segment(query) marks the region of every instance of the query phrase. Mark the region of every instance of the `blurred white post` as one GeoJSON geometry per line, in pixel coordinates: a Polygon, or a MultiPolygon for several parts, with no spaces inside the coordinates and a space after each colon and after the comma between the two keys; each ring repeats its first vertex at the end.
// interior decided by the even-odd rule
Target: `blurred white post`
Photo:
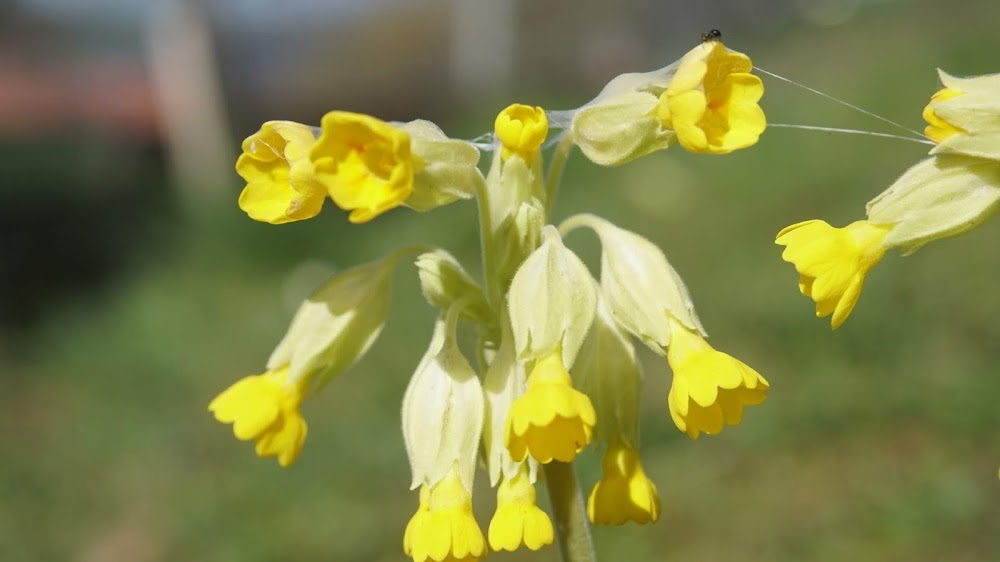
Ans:
{"type": "Polygon", "coordinates": [[[517,22],[518,0],[452,0],[450,69],[453,88],[460,98],[467,99],[479,96],[486,92],[503,93],[512,81],[515,69],[518,28],[517,22]]]}
{"type": "Polygon", "coordinates": [[[147,32],[147,57],[154,98],[172,166],[175,181],[184,204],[193,206],[230,196],[229,192],[234,182],[232,165],[237,146],[233,143],[225,113],[220,79],[217,68],[211,28],[205,10],[197,0],[169,0],[157,3],[151,11],[147,32]]]}

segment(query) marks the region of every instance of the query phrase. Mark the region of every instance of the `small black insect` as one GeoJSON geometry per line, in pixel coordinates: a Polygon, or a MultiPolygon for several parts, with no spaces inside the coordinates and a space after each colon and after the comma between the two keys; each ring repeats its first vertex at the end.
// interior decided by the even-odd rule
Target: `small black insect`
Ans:
{"type": "Polygon", "coordinates": [[[716,41],[721,40],[722,34],[718,29],[713,29],[701,35],[701,42],[716,41]]]}

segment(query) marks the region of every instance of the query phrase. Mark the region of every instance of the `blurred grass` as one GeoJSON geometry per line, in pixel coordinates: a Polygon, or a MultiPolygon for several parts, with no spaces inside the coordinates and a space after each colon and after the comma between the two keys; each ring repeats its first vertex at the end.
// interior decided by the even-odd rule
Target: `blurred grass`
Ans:
{"type": "MultiPolygon", "coordinates": [[[[643,457],[664,503],[659,524],[594,530],[602,560],[986,561],[1000,553],[1000,490],[995,476],[1000,456],[1000,377],[997,220],[959,238],[933,244],[907,259],[891,253],[871,274],[855,314],[835,333],[797,292],[792,267],[782,262],[772,237],[783,225],[818,216],[840,226],[861,217],[863,204],[925,153],[923,147],[890,140],[771,130],[756,147],[723,158],[693,156],[674,149],[618,169],[598,169],[576,154],[567,172],[556,217],[593,210],[661,245],[689,285],[714,344],[757,368],[773,385],[767,403],[749,410],[743,425],[692,443],[674,428],[664,407],[670,379],[665,364],[650,354],[643,355],[648,385],[643,404],[643,457]]],[[[470,265],[477,259],[474,207],[464,202],[426,216],[400,210],[362,227],[350,226],[332,207],[312,221],[278,227],[252,223],[232,205],[181,219],[174,243],[143,256],[135,271],[97,301],[61,305],[19,352],[0,355],[0,491],[0,560],[242,560],[402,560],[400,535],[415,505],[398,425],[401,393],[427,341],[433,311],[420,299],[412,269],[398,273],[389,325],[370,355],[303,408],[311,431],[302,457],[290,471],[259,460],[206,412],[207,401],[238,377],[259,371],[317,270],[347,267],[416,240],[445,245],[470,265]]],[[[960,74],[996,72],[1000,40],[993,30],[1000,7],[983,2],[971,4],[891,3],[870,8],[856,21],[835,30],[795,30],[733,46],[751,53],[756,63],[919,129],[919,112],[936,86],[935,65],[960,74]]],[[[764,105],[771,121],[873,128],[871,121],[771,79],[764,105]]],[[[492,494],[480,476],[475,508],[484,527],[492,511],[492,494]]],[[[587,487],[600,475],[596,455],[587,452],[578,467],[587,487]]],[[[556,560],[554,549],[538,553],[490,554],[496,560],[556,560]]],[[[594,264],[598,245],[582,233],[568,241],[594,264]]],[[[483,129],[491,120],[478,116],[453,128],[483,129]]]]}

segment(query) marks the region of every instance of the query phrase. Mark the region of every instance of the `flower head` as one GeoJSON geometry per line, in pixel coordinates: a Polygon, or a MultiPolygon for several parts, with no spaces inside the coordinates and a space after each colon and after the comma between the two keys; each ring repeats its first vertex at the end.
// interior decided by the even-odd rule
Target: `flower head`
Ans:
{"type": "Polygon", "coordinates": [[[416,562],[473,562],[486,555],[486,542],[473,514],[471,497],[456,471],[452,471],[433,486],[422,486],[420,494],[420,505],[405,529],[403,542],[404,552],[416,562]]]}
{"type": "Polygon", "coordinates": [[[351,211],[348,219],[354,223],[368,222],[377,216],[402,204],[413,192],[414,170],[411,154],[410,136],[403,130],[371,116],[349,112],[331,111],[321,119],[322,133],[309,153],[317,177],[326,187],[332,199],[340,208],[351,211]]]}
{"type": "Polygon", "coordinates": [[[887,249],[881,244],[892,227],[865,221],[857,221],[843,228],[835,228],[822,220],[810,220],[789,226],[777,234],[776,243],[787,247],[781,255],[784,260],[794,264],[800,275],[799,287],[801,292],[815,301],[817,318],[832,315],[831,325],[835,330],[847,319],[858,300],[868,271],[882,259],[887,249]]]}
{"type": "Polygon", "coordinates": [[[695,440],[701,432],[713,435],[718,434],[725,425],[738,425],[742,419],[742,410],[745,405],[755,405],[763,402],[769,385],[765,379],[754,370],[740,361],[711,347],[702,336],[671,317],[670,322],[672,333],[667,352],[667,358],[674,376],[668,397],[668,407],[672,418],[678,428],[695,440]]]}
{"type": "Polygon", "coordinates": [[[489,544],[493,550],[516,551],[522,544],[534,552],[546,545],[552,544],[554,537],[554,530],[548,515],[537,506],[536,499],[537,494],[526,469],[522,464],[522,469],[512,478],[502,480],[497,493],[497,509],[490,523],[488,531],[489,544]]]}
{"type": "Polygon", "coordinates": [[[664,126],[675,131],[680,144],[688,151],[715,154],[723,154],[755,144],[766,127],[765,116],[758,103],[764,91],[761,79],[750,73],[752,66],[751,60],[745,54],[727,49],[720,41],[712,40],[701,43],[683,57],[667,89],[660,95],[657,114],[664,126]]]}
{"type": "Polygon", "coordinates": [[[556,460],[563,462],[571,462],[576,454],[590,443],[596,419],[594,408],[587,396],[573,388],[570,376],[563,363],[562,348],[558,347],[550,353],[537,360],[528,380],[527,391],[511,407],[505,430],[505,443],[514,461],[523,461],[529,454],[540,463],[546,463],[556,460]]]}
{"type": "Polygon", "coordinates": [[[277,224],[307,219],[317,215],[321,209],[327,192],[314,176],[312,164],[308,158],[309,152],[316,140],[312,129],[305,125],[288,121],[270,121],[263,124],[259,131],[245,139],[242,145],[243,152],[236,164],[236,171],[247,183],[239,198],[239,207],[255,220],[277,224]]]}
{"type": "Polygon", "coordinates": [[[235,436],[241,440],[255,440],[256,452],[261,458],[276,457],[282,467],[290,466],[296,459],[303,445],[307,431],[307,425],[299,411],[299,406],[308,387],[308,379],[289,379],[287,366],[258,375],[248,376],[238,381],[218,395],[209,405],[209,409],[221,423],[232,423],[235,436]]]}
{"type": "Polygon", "coordinates": [[[602,478],[593,488],[588,499],[587,511],[589,519],[596,524],[609,524],[620,525],[629,520],[641,524],[658,521],[660,511],[660,505],[656,488],[646,475],[641,465],[637,450],[620,441],[609,446],[602,459],[602,478]]]}
{"type": "Polygon", "coordinates": [[[495,121],[495,133],[501,144],[502,155],[505,160],[514,154],[520,155],[529,165],[537,155],[540,147],[545,140],[548,132],[548,122],[544,110],[540,107],[533,107],[521,104],[512,104],[499,113],[495,121]]]}

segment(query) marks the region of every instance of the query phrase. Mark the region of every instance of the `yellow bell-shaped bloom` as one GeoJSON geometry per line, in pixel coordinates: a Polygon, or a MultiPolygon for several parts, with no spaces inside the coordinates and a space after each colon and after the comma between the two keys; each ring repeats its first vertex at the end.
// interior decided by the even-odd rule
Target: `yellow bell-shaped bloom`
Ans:
{"type": "Polygon", "coordinates": [[[589,397],[573,388],[571,378],[563,363],[561,346],[539,358],[529,376],[526,393],[516,400],[512,406],[506,423],[505,443],[514,461],[524,461],[529,454],[540,463],[548,463],[552,461],[569,462],[590,443],[596,421],[595,411],[589,397]]]}
{"type": "Polygon", "coordinates": [[[533,107],[521,104],[512,104],[499,113],[495,121],[495,133],[501,144],[502,156],[505,161],[513,154],[519,154],[529,165],[533,161],[546,138],[548,131],[548,121],[544,111],[541,107],[533,107]]]}
{"type": "Polygon", "coordinates": [[[406,527],[403,543],[404,552],[416,562],[473,562],[486,555],[486,541],[473,515],[471,495],[464,486],[457,472],[453,471],[432,486],[422,486],[420,506],[406,527]]]}
{"type": "Polygon", "coordinates": [[[940,143],[955,134],[962,132],[962,129],[943,119],[937,114],[934,108],[934,104],[947,101],[963,94],[960,92],[946,87],[938,91],[931,97],[930,101],[923,111],[922,116],[928,124],[924,129],[925,135],[936,143],[940,143]]]}
{"type": "Polygon", "coordinates": [[[287,366],[258,375],[248,376],[238,381],[218,395],[209,405],[209,409],[221,423],[232,423],[235,436],[241,440],[255,440],[256,452],[261,458],[276,457],[281,467],[287,467],[295,461],[302,448],[307,432],[307,425],[299,411],[299,406],[308,387],[309,379],[289,380],[287,366]]]}
{"type": "Polygon", "coordinates": [[[666,357],[673,372],[673,380],[668,397],[668,406],[670,414],[678,429],[695,439],[703,432],[712,435],[719,434],[725,425],[738,425],[742,419],[743,407],[747,405],[755,405],[764,401],[769,386],[766,380],[753,369],[736,359],[711,347],[700,334],[688,328],[676,319],[670,318],[671,338],[666,357]]]}
{"type": "Polygon", "coordinates": [[[745,54],[730,50],[717,40],[709,40],[698,45],[684,56],[666,90],[660,95],[657,114],[664,126],[676,132],[678,141],[686,150],[700,153],[723,154],[755,144],[766,127],[766,118],[758,103],[764,92],[762,80],[751,73],[753,63],[745,54]]]}
{"type": "Polygon", "coordinates": [[[365,223],[379,215],[402,204],[413,191],[414,173],[410,137],[405,131],[381,120],[367,115],[333,110],[325,115],[321,120],[322,133],[309,153],[316,176],[326,187],[331,198],[340,208],[350,211],[349,220],[353,223],[365,223]]]}
{"type": "Polygon", "coordinates": [[[271,121],[263,124],[260,130],[243,141],[242,148],[243,152],[236,162],[236,172],[248,183],[239,196],[239,207],[255,220],[276,224],[308,219],[320,213],[327,192],[315,177],[312,164],[309,159],[309,152],[316,140],[313,130],[308,126],[288,121],[271,121]]]}
{"type": "Polygon", "coordinates": [[[526,465],[522,465],[521,469],[513,478],[501,480],[497,494],[497,508],[489,526],[488,535],[490,547],[496,551],[507,550],[516,551],[522,544],[531,550],[536,551],[546,545],[552,544],[554,537],[553,526],[547,514],[537,506],[535,488],[531,482],[526,465]]]}
{"type": "Polygon", "coordinates": [[[810,220],[788,226],[777,234],[776,243],[786,247],[782,254],[783,259],[793,264],[800,275],[799,286],[801,293],[815,301],[817,318],[832,315],[831,325],[835,330],[847,319],[859,299],[867,272],[881,260],[887,250],[882,244],[892,225],[880,225],[865,221],[857,221],[843,228],[836,228],[821,220],[810,220]]]}
{"type": "Polygon", "coordinates": [[[646,475],[641,465],[638,452],[632,447],[620,441],[610,445],[602,458],[602,479],[593,487],[588,500],[587,510],[590,521],[596,524],[606,524],[621,525],[628,521],[644,524],[657,521],[660,513],[660,504],[656,488],[646,475]]]}

